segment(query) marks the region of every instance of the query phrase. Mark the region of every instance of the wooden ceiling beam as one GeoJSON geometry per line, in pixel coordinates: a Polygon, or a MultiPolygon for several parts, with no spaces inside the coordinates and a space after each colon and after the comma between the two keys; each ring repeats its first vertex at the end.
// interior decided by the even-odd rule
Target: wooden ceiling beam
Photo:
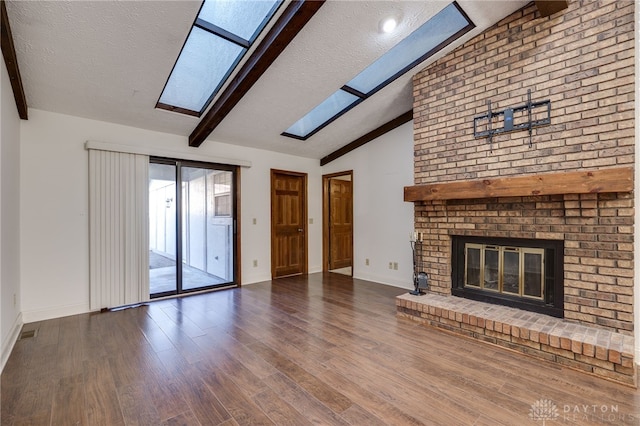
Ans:
{"type": "Polygon", "coordinates": [[[324,4],[324,0],[297,0],[288,4],[286,9],[259,45],[193,131],[189,137],[189,145],[198,148],[231,111],[289,44],[320,8],[324,4]]]}
{"type": "Polygon", "coordinates": [[[377,128],[342,147],[324,157],[320,161],[320,165],[323,166],[352,151],[394,129],[412,120],[413,118],[413,110],[410,110],[377,128]]]}
{"type": "Polygon", "coordinates": [[[28,120],[28,108],[20,73],[19,71],[17,58],[7,12],[6,5],[4,0],[0,0],[0,43],[3,56],[10,80],[18,112],[20,119],[28,120]]]}
{"type": "Polygon", "coordinates": [[[547,17],[552,15],[560,11],[568,8],[568,0],[535,0],[536,6],[542,17],[547,17]]]}
{"type": "Polygon", "coordinates": [[[409,202],[439,200],[492,198],[501,197],[526,196],[623,192],[633,192],[634,184],[634,175],[632,167],[620,167],[586,171],[552,173],[524,176],[491,178],[481,180],[459,181],[436,184],[410,186],[404,188],[404,200],[409,202]]]}

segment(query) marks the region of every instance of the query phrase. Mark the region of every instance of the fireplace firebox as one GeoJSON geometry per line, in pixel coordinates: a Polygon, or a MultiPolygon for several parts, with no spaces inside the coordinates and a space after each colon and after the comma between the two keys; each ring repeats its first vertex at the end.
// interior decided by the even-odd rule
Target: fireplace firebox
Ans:
{"type": "Polygon", "coordinates": [[[553,240],[506,238],[493,238],[469,236],[452,236],[452,294],[458,296],[481,301],[509,306],[562,318],[564,316],[563,265],[564,245],[563,241],[553,240]]]}

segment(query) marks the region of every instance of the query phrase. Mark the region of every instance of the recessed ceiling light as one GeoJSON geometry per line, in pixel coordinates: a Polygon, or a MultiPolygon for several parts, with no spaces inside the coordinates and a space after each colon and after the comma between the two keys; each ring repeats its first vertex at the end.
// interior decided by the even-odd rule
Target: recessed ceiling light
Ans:
{"type": "Polygon", "coordinates": [[[396,28],[398,23],[396,18],[394,17],[389,17],[382,21],[381,28],[384,33],[389,33],[393,32],[396,28]]]}

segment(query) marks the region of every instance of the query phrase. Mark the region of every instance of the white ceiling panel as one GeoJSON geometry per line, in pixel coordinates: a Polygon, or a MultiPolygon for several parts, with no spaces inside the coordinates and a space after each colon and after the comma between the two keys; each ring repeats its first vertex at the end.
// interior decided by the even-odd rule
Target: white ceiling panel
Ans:
{"type": "MultiPolygon", "coordinates": [[[[180,135],[188,136],[199,122],[199,118],[156,109],[155,105],[200,7],[200,1],[15,1],[6,3],[29,107],[180,135]]],[[[483,1],[459,0],[459,4],[477,27],[444,51],[416,67],[305,141],[283,137],[281,133],[450,2],[443,1],[334,1],[326,2],[293,41],[208,138],[212,140],[319,159],[407,111],[412,107],[411,77],[429,63],[528,3],[524,1],[483,1]],[[391,34],[383,34],[379,28],[381,20],[389,16],[401,18],[397,30],[391,34]]]]}

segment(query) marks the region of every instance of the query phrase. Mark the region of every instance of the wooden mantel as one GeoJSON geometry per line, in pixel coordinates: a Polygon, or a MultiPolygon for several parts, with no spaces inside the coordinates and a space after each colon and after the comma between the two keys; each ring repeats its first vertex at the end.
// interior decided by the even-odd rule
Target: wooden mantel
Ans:
{"type": "Polygon", "coordinates": [[[634,189],[634,175],[632,167],[621,167],[587,171],[550,173],[515,177],[501,177],[481,180],[459,181],[435,184],[409,186],[404,188],[404,201],[410,202],[438,200],[488,198],[501,197],[593,193],[630,192],[634,189]]]}

